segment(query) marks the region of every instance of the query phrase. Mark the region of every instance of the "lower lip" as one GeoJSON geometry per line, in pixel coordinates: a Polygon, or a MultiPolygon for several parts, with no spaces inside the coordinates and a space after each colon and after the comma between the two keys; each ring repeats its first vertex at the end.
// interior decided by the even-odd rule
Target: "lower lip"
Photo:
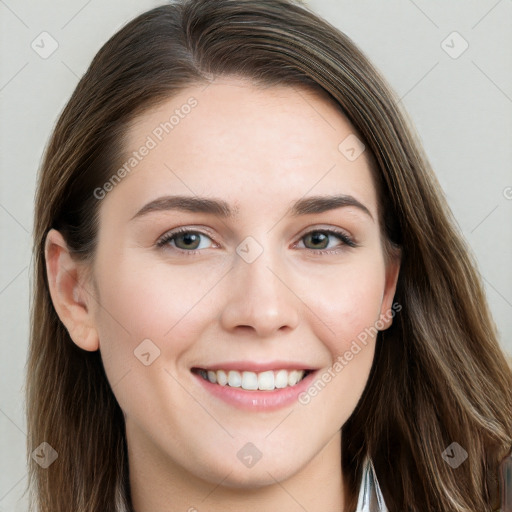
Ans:
{"type": "Polygon", "coordinates": [[[299,395],[309,387],[317,372],[313,371],[304,378],[296,385],[270,391],[257,391],[245,390],[239,387],[232,387],[225,385],[214,384],[195,373],[192,374],[197,378],[207,391],[227,403],[238,408],[253,411],[270,411],[280,409],[291,405],[297,402],[299,395]]]}

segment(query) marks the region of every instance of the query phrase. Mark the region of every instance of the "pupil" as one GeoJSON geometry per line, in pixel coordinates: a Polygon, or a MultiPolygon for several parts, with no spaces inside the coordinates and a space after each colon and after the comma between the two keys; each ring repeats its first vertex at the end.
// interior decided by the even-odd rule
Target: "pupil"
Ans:
{"type": "Polygon", "coordinates": [[[193,245],[195,241],[199,238],[197,234],[189,233],[185,233],[187,234],[182,235],[182,240],[183,240],[185,245],[189,245],[191,244],[193,245]]]}
{"type": "Polygon", "coordinates": [[[317,233],[310,235],[312,240],[312,243],[315,245],[326,241],[327,240],[327,236],[323,233],[319,232],[315,232],[317,233]]]}

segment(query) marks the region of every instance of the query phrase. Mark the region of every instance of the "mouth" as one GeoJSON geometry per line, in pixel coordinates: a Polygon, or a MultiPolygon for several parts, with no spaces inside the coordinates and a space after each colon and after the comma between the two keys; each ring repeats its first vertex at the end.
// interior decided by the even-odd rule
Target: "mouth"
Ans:
{"type": "Polygon", "coordinates": [[[315,370],[309,369],[283,369],[269,370],[258,372],[237,370],[219,369],[192,368],[192,373],[196,374],[209,383],[232,388],[237,388],[248,391],[274,391],[280,389],[293,388],[315,370]]]}

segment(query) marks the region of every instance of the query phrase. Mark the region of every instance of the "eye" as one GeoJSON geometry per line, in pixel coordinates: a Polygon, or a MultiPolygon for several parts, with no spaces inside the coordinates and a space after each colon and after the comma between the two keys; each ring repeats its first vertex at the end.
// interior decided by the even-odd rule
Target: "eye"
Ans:
{"type": "Polygon", "coordinates": [[[201,243],[201,236],[213,240],[207,235],[199,231],[196,231],[185,228],[181,228],[167,233],[158,240],[156,244],[159,248],[168,245],[182,251],[194,253],[198,250],[204,249],[209,247],[201,243]]]}
{"type": "MultiPolygon", "coordinates": [[[[354,241],[347,233],[333,229],[315,229],[302,236],[300,240],[306,241],[301,248],[305,248],[309,251],[320,254],[339,252],[334,249],[344,246],[357,247],[357,245],[354,241]],[[336,237],[340,243],[333,246],[329,244],[336,237]],[[312,247],[307,247],[306,245],[312,245],[312,247]]],[[[180,228],[164,234],[156,243],[156,246],[160,248],[167,247],[192,255],[197,254],[200,250],[209,248],[208,243],[200,243],[203,237],[213,242],[212,238],[205,233],[187,228],[180,228]]]]}
{"type": "Polygon", "coordinates": [[[306,249],[324,252],[337,252],[325,249],[332,249],[332,246],[329,247],[330,239],[335,238],[342,242],[333,247],[338,247],[346,245],[350,247],[357,247],[357,245],[347,233],[332,229],[315,229],[304,235],[301,239],[305,241],[305,246],[310,244],[314,247],[306,247],[306,249]]]}

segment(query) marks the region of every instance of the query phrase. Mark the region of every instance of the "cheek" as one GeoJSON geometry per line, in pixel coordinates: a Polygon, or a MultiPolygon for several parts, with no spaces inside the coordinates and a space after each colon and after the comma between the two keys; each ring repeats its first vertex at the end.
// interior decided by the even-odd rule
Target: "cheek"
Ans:
{"type": "Polygon", "coordinates": [[[126,416],[139,418],[141,425],[148,416],[154,419],[155,429],[167,432],[172,421],[156,426],[160,420],[154,409],[156,403],[165,404],[171,396],[176,397],[173,402],[175,408],[180,410],[186,407],[179,399],[183,394],[183,389],[171,375],[180,375],[183,358],[201,336],[205,328],[212,323],[211,315],[214,306],[206,292],[215,285],[213,276],[199,278],[197,271],[193,271],[193,264],[176,270],[164,265],[140,265],[119,261],[111,271],[103,272],[98,268],[98,277],[101,305],[98,309],[97,322],[101,355],[106,374],[117,400],[126,416]]]}
{"type": "Polygon", "coordinates": [[[216,278],[216,272],[201,272],[193,265],[185,265],[179,268],[159,263],[137,262],[128,260],[117,263],[115,270],[107,272],[99,272],[101,285],[100,290],[102,306],[111,314],[106,316],[107,324],[117,319],[118,327],[130,332],[133,338],[153,337],[160,339],[170,336],[196,307],[201,303],[220,276],[216,278]]]}
{"type": "Polygon", "coordinates": [[[381,306],[384,289],[384,266],[378,262],[366,264],[362,264],[341,270],[338,275],[331,275],[329,279],[325,279],[322,293],[316,288],[306,301],[320,320],[323,327],[322,334],[318,334],[333,356],[338,355],[350,349],[351,343],[360,336],[372,329],[380,317],[381,306]]]}
{"type": "Polygon", "coordinates": [[[112,383],[129,370],[141,371],[144,367],[137,358],[139,352],[150,353],[150,358],[155,357],[154,367],[164,366],[164,359],[168,369],[178,363],[182,354],[188,350],[200,336],[203,331],[214,320],[214,306],[208,293],[222,277],[222,272],[198,272],[197,267],[193,265],[185,265],[180,268],[172,268],[168,265],[157,263],[138,262],[127,258],[116,261],[116,265],[108,268],[106,264],[98,265],[96,272],[100,298],[96,318],[96,323],[100,340],[100,348],[106,371],[112,383]]]}
{"type": "Polygon", "coordinates": [[[316,323],[315,335],[330,353],[329,364],[321,370],[318,376],[311,385],[299,398],[299,403],[307,408],[311,407],[310,417],[314,417],[320,430],[324,424],[340,428],[351,415],[361,397],[368,380],[374,358],[377,330],[375,325],[380,316],[384,277],[383,267],[376,265],[364,266],[365,271],[344,269],[343,276],[333,277],[329,280],[328,293],[311,295],[308,303],[315,304],[311,309],[322,321],[316,323]]]}

